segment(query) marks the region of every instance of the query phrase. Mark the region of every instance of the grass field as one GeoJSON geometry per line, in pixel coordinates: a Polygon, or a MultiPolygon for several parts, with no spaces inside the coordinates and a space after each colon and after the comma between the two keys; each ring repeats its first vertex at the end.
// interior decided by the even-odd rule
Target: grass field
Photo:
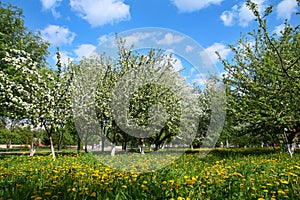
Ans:
{"type": "MultiPolygon", "coordinates": [[[[126,171],[120,171],[103,164],[108,162],[104,156],[94,156],[90,154],[82,154],[58,155],[54,162],[50,156],[6,156],[0,160],[0,199],[117,199],[216,199],[300,199],[300,154],[296,153],[292,159],[284,152],[279,151],[275,153],[269,150],[245,149],[227,150],[212,150],[207,156],[200,158],[198,151],[191,151],[185,154],[171,164],[159,169],[150,171],[146,173],[137,172],[129,168],[130,164],[121,155],[109,158],[112,162],[127,166],[126,171]]],[[[145,165],[151,164],[156,165],[167,162],[171,160],[163,161],[165,157],[167,160],[170,156],[159,157],[144,155],[140,161],[145,165]]],[[[134,159],[143,155],[133,154],[134,159]]]]}

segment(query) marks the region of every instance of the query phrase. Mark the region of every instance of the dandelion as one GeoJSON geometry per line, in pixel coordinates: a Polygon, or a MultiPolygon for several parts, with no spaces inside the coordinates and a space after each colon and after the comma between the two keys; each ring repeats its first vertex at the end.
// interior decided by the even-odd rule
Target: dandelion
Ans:
{"type": "Polygon", "coordinates": [[[51,192],[45,192],[46,197],[47,196],[50,196],[51,194],[51,192]]]}
{"type": "Polygon", "coordinates": [[[279,189],[278,192],[278,194],[285,194],[285,192],[281,189],[279,189]]]}
{"type": "Polygon", "coordinates": [[[280,182],[284,184],[288,184],[288,181],[284,180],[280,180],[280,182]]]}
{"type": "Polygon", "coordinates": [[[96,192],[92,192],[94,193],[91,193],[90,197],[96,197],[96,192]]]}

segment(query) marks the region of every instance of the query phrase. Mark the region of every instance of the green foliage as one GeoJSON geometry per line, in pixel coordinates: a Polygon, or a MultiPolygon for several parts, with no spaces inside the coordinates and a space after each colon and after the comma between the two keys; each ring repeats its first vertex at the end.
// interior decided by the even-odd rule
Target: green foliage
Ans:
{"type": "Polygon", "coordinates": [[[270,34],[267,25],[267,16],[272,12],[272,6],[268,7],[262,17],[258,10],[257,5],[247,0],[247,5],[252,11],[256,17],[258,24],[258,28],[248,35],[248,37],[243,36],[235,45],[229,45],[234,55],[231,61],[223,60],[222,61],[227,73],[224,78],[224,83],[228,85],[227,90],[228,119],[226,125],[227,132],[237,132],[241,135],[250,134],[254,137],[277,138],[281,138],[280,134],[285,130],[288,135],[288,139],[287,143],[291,143],[296,137],[300,130],[300,107],[300,55],[299,51],[300,47],[300,41],[299,26],[292,27],[286,20],[284,30],[278,36],[276,33],[270,34]]]}
{"type": "Polygon", "coordinates": [[[14,129],[10,130],[9,130],[5,128],[0,128],[0,144],[8,144],[8,142],[12,144],[30,144],[32,136],[32,131],[28,128],[15,127],[14,129]]]}
{"type": "MultiPolygon", "coordinates": [[[[28,53],[32,56],[33,61],[39,63],[39,66],[45,66],[46,61],[45,57],[48,53],[48,48],[49,44],[47,42],[43,41],[39,33],[34,33],[25,26],[24,21],[23,11],[19,8],[10,4],[0,2],[0,28],[1,26],[0,35],[0,58],[5,57],[6,52],[12,48],[24,51],[28,53]]],[[[1,69],[5,69],[6,67],[0,59],[0,65],[1,69]]]]}

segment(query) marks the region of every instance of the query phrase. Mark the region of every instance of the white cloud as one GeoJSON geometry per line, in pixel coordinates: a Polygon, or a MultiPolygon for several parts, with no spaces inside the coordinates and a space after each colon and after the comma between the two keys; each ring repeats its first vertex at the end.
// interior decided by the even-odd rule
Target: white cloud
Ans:
{"type": "Polygon", "coordinates": [[[225,26],[229,26],[233,25],[234,16],[234,12],[235,13],[237,9],[237,5],[234,6],[234,8],[233,6],[231,11],[224,11],[221,15],[220,17],[223,22],[225,26]]]}
{"type": "Polygon", "coordinates": [[[169,57],[170,55],[171,57],[171,59],[170,60],[166,59],[163,62],[163,64],[166,64],[168,60],[169,61],[172,63],[173,68],[175,71],[179,71],[184,69],[184,67],[180,58],[177,57],[173,54],[175,53],[174,49],[168,49],[163,53],[169,57]]]}
{"type": "Polygon", "coordinates": [[[126,46],[129,47],[132,45],[136,45],[143,40],[150,38],[152,38],[153,34],[151,33],[136,32],[128,36],[122,38],[126,41],[126,46]]]}
{"type": "Polygon", "coordinates": [[[110,37],[109,35],[103,35],[98,38],[98,43],[101,44],[107,41],[110,37]]]}
{"type": "Polygon", "coordinates": [[[116,23],[121,21],[125,21],[130,19],[130,16],[129,5],[123,3],[123,0],[70,0],[70,5],[72,9],[78,13],[80,17],[87,21],[93,27],[101,26],[107,24],[111,24],[116,23]]]}
{"type": "Polygon", "coordinates": [[[176,6],[180,13],[181,12],[192,12],[200,10],[213,4],[219,5],[223,0],[171,0],[172,3],[176,6]]]}
{"type": "MultiPolygon", "coordinates": [[[[234,5],[231,9],[231,10],[224,11],[221,15],[220,18],[223,22],[225,26],[231,26],[235,24],[239,24],[238,25],[243,27],[247,27],[251,21],[255,19],[255,17],[253,14],[246,5],[246,2],[245,2],[239,6],[238,5],[234,5]]],[[[264,0],[253,0],[253,2],[257,4],[260,12],[265,8],[264,2],[266,1],[264,0]]]]}
{"type": "Polygon", "coordinates": [[[74,32],[72,32],[67,28],[55,25],[48,25],[45,29],[41,30],[41,34],[43,38],[47,41],[48,41],[53,45],[67,44],[71,44],[74,39],[76,35],[74,32]]]}
{"type": "Polygon", "coordinates": [[[276,10],[277,12],[277,17],[283,19],[290,19],[290,18],[292,14],[293,13],[297,12],[297,1],[295,0],[282,0],[277,6],[276,10]]]}
{"type": "Polygon", "coordinates": [[[183,36],[173,35],[172,33],[168,33],[166,34],[165,34],[164,38],[160,40],[157,41],[157,44],[164,44],[169,45],[181,42],[184,38],[183,36]]]}
{"type": "Polygon", "coordinates": [[[284,31],[285,25],[286,24],[282,24],[277,26],[273,29],[275,30],[272,32],[278,34],[276,35],[281,35],[281,31],[284,31]]]}
{"type": "MultiPolygon", "coordinates": [[[[91,56],[94,51],[96,50],[96,46],[89,44],[84,44],[80,45],[75,49],[71,52],[65,51],[60,51],[61,61],[63,65],[67,65],[69,62],[74,61],[80,61],[83,57],[87,57],[91,56]]],[[[56,63],[57,61],[56,54],[52,56],[52,58],[55,62],[56,63]]]]}
{"type": "Polygon", "coordinates": [[[176,57],[172,56],[174,57],[170,60],[174,63],[173,65],[173,69],[174,67],[175,71],[179,71],[184,69],[184,67],[180,59],[176,57]]]}
{"type": "Polygon", "coordinates": [[[56,11],[56,6],[57,8],[62,0],[39,0],[41,1],[43,10],[51,10],[51,11],[53,15],[53,16],[57,18],[61,16],[59,12],[56,11]]]}
{"type": "Polygon", "coordinates": [[[215,64],[218,60],[218,58],[215,52],[217,51],[220,55],[222,58],[226,58],[229,54],[231,50],[223,44],[221,43],[215,43],[212,45],[200,52],[200,55],[203,60],[204,64],[210,65],[211,64],[215,64]]]}
{"type": "Polygon", "coordinates": [[[96,46],[89,44],[83,44],[79,46],[74,50],[74,51],[77,57],[76,60],[80,60],[84,57],[88,57],[89,56],[95,51],[96,47],[96,46]]]}
{"type": "MultiPolygon", "coordinates": [[[[69,63],[70,62],[74,61],[74,57],[73,59],[70,55],[72,54],[66,51],[62,51],[61,53],[60,51],[61,61],[63,65],[68,65],[69,63]]],[[[57,60],[56,53],[52,58],[55,62],[56,64],[57,60]]]]}
{"type": "Polygon", "coordinates": [[[209,77],[210,76],[206,73],[197,73],[193,79],[192,82],[202,86],[205,86],[209,77]]]}
{"type": "Polygon", "coordinates": [[[192,52],[193,51],[193,47],[189,45],[187,45],[185,49],[185,52],[188,53],[192,52]]]}

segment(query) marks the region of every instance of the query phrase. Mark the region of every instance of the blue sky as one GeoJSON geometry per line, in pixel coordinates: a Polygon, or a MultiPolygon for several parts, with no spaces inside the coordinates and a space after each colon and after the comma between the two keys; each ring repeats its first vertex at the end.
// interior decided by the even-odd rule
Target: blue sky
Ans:
{"type": "MultiPolygon", "coordinates": [[[[54,56],[56,47],[59,46],[62,53],[63,61],[66,63],[68,59],[76,61],[92,52],[99,44],[115,34],[133,29],[147,27],[155,27],[171,29],[190,37],[203,47],[210,57],[213,63],[217,65],[220,72],[222,73],[222,67],[213,53],[218,50],[223,58],[230,58],[230,51],[227,45],[236,42],[240,37],[240,33],[246,34],[257,26],[253,16],[245,6],[245,1],[231,0],[25,0],[14,0],[6,1],[23,9],[25,18],[25,23],[28,28],[34,31],[38,30],[41,31],[43,38],[47,40],[51,43],[50,52],[48,59],[49,64],[53,65],[55,62],[54,56]]],[[[284,19],[288,19],[292,25],[296,25],[300,17],[296,15],[297,7],[296,0],[255,0],[261,10],[270,4],[274,4],[274,11],[269,18],[270,32],[281,30],[284,19]]],[[[168,37],[169,40],[176,39],[175,37],[168,37]]]]}

